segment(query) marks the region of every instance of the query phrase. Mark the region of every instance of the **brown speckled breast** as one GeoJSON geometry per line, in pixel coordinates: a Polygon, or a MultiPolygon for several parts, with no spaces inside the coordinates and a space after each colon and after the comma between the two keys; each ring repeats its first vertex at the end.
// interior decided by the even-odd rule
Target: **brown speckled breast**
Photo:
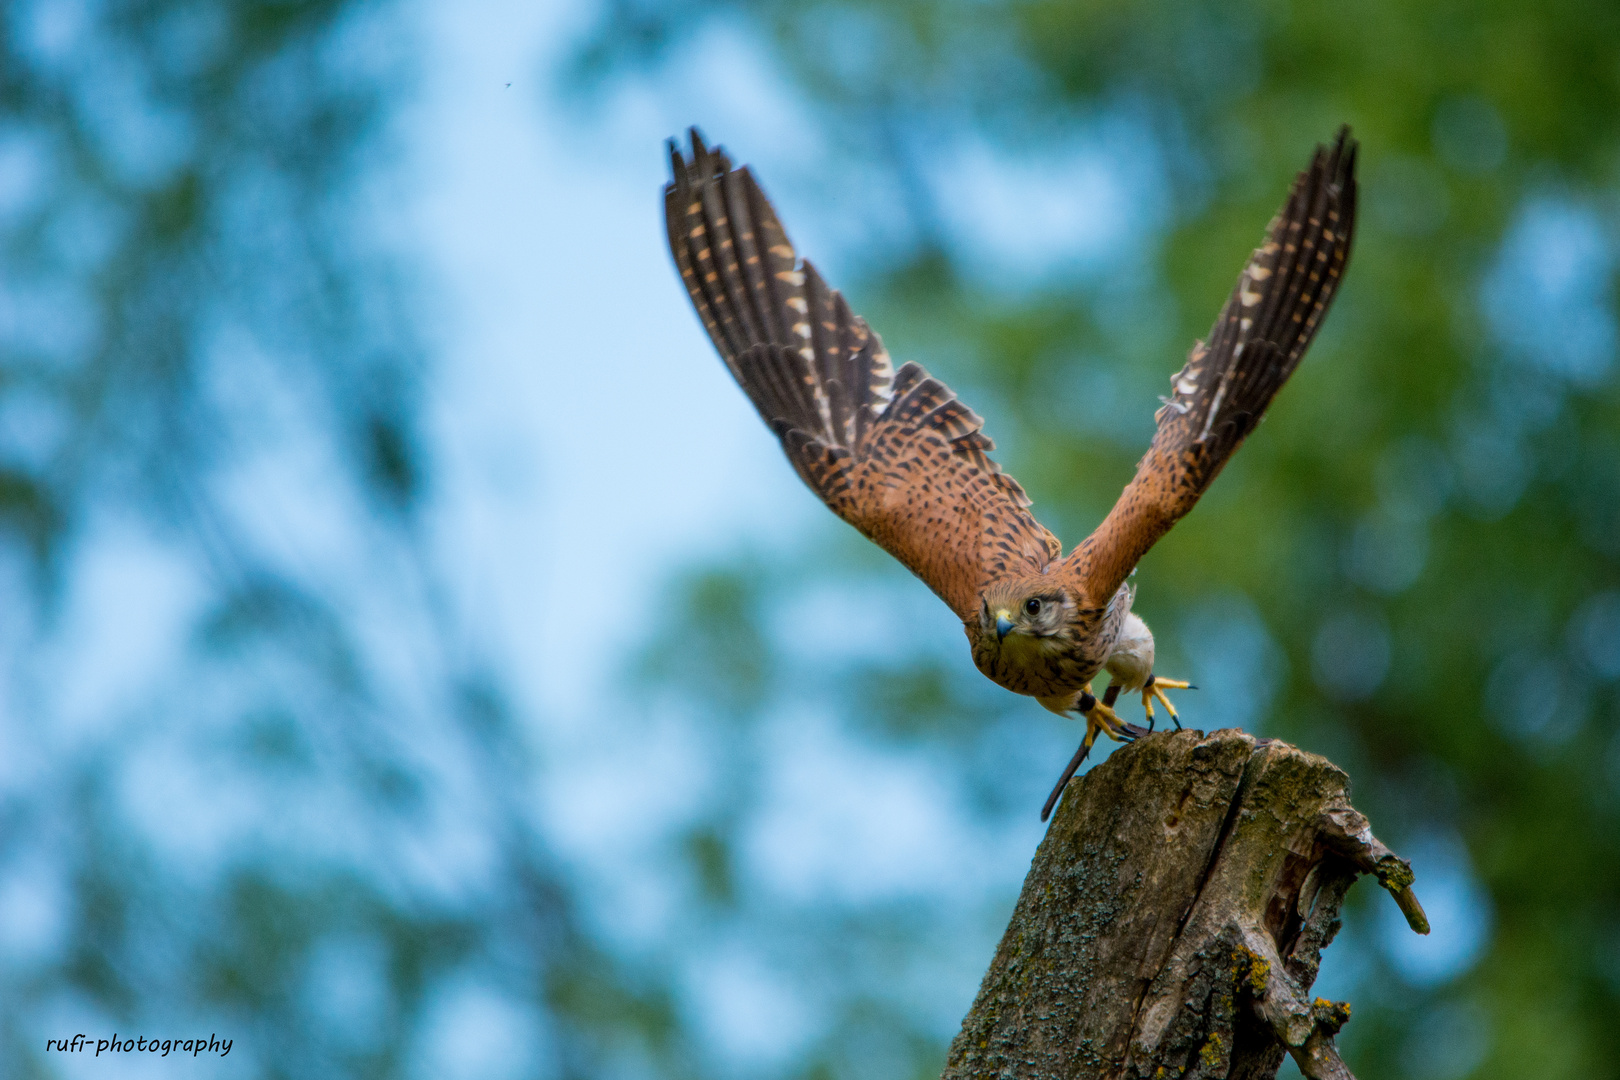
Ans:
{"type": "Polygon", "coordinates": [[[1038,697],[1056,697],[1079,690],[1094,679],[1102,669],[1118,637],[1131,605],[1131,591],[1121,586],[1105,608],[1081,608],[1062,633],[1041,639],[1025,639],[1027,644],[1015,642],[1015,635],[999,641],[994,632],[984,632],[977,620],[964,624],[977,668],[988,678],[1012,692],[1038,697]]]}

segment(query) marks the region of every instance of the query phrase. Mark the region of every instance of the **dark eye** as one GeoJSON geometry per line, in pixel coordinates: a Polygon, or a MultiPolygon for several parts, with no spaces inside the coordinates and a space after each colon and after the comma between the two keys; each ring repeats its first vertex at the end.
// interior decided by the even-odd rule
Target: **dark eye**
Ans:
{"type": "Polygon", "coordinates": [[[1037,598],[1031,598],[1025,602],[1024,608],[1027,614],[1032,617],[1038,615],[1041,609],[1041,601],[1037,598]]]}

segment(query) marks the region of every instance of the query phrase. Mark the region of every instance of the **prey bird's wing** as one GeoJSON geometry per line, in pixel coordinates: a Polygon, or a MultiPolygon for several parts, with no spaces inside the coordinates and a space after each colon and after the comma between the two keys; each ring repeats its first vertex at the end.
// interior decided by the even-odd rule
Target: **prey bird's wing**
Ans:
{"type": "Polygon", "coordinates": [[[1027,511],[1030,501],[1019,484],[986,455],[994,444],[982,432],[982,419],[914,362],[895,370],[879,338],[793,249],[771,206],[748,168],[733,169],[720,148],[707,148],[694,128],[690,160],[671,142],[672,181],[664,191],[671,252],[700,318],[728,368],[773,431],[800,477],[832,510],[899,559],[966,621],[977,618],[978,594],[984,583],[1007,574],[1040,571],[1062,554],[1058,541],[1027,511]]]}
{"type": "Polygon", "coordinates": [[[1355,221],[1357,145],[1345,127],[1331,148],[1319,146],[1309,167],[1297,176],[1286,203],[1269,225],[1263,245],[1254,252],[1205,342],[1196,343],[1183,369],[1171,379],[1173,391],[1156,415],[1157,432],[1135,475],[1101,525],[1068,559],[1092,597],[1110,597],[1156,540],[1190,510],[1246,436],[1255,428],[1276,393],[1297,367],[1338,290],[1350,251],[1355,221]]]}

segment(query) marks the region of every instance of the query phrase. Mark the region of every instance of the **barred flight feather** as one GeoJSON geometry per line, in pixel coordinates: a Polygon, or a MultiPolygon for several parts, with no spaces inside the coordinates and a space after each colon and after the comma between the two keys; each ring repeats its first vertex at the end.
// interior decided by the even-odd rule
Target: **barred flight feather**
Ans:
{"type": "Polygon", "coordinates": [[[1318,146],[1310,166],[1296,178],[1284,207],[1268,226],[1266,238],[1247,263],[1205,342],[1196,343],[1182,369],[1171,379],[1172,392],[1156,415],[1157,433],[1134,478],[1104,522],[1071,558],[1092,590],[1116,589],[1139,559],[1173,523],[1188,512],[1249,433],[1300,362],[1336,293],[1348,262],[1355,227],[1357,144],[1343,127],[1332,149],[1318,146]]]}
{"type": "Polygon", "coordinates": [[[910,362],[896,372],[879,338],[808,260],[800,261],[767,198],[747,168],[733,169],[721,148],[710,149],[693,129],[690,160],[671,142],[672,181],[664,191],[670,249],[699,318],[729,370],[779,439],[798,474],[832,509],[898,557],[965,619],[976,613],[977,592],[985,581],[1009,573],[1041,571],[1062,552],[1056,540],[1027,513],[1028,495],[986,455],[995,444],[981,432],[983,420],[944,385],[910,362]],[[991,544],[992,525],[1005,534],[991,544]]]}
{"type": "Polygon", "coordinates": [[[1077,708],[1116,644],[1133,596],[1124,581],[1139,559],[1200,497],[1297,367],[1336,293],[1350,254],[1356,209],[1356,145],[1343,130],[1331,150],[1319,147],[1241,274],[1206,341],[1196,342],[1156,415],[1156,434],[1134,477],[1098,529],[1065,560],[1057,539],[1032,517],[1026,492],[987,455],[995,448],[976,412],[914,362],[895,369],[880,339],[808,261],[801,261],[750,170],[733,168],[720,148],[709,149],[693,129],[689,159],[671,142],[672,179],[664,194],[671,253],[699,318],[729,370],[777,437],[797,474],[834,511],[892,554],[933,589],[962,618],[978,668],[999,684],[1058,710],[1077,708]],[[1000,620],[1036,601],[1059,600],[1062,619],[1008,631],[1000,620]]]}

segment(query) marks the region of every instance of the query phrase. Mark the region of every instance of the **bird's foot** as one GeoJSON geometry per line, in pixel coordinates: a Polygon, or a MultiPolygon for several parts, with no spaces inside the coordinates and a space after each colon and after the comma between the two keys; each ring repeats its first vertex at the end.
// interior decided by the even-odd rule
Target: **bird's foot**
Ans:
{"type": "Polygon", "coordinates": [[[1147,722],[1147,730],[1151,733],[1155,724],[1153,701],[1156,697],[1168,712],[1178,731],[1182,727],[1176,710],[1164,692],[1165,689],[1196,689],[1197,687],[1184,680],[1166,679],[1150,674],[1141,691],[1147,722]]]}
{"type": "Polygon", "coordinates": [[[1148,733],[1150,729],[1126,722],[1120,718],[1109,704],[1095,698],[1088,683],[1075,706],[1076,710],[1086,718],[1088,729],[1088,741],[1094,741],[1098,732],[1105,733],[1116,741],[1130,741],[1148,733]]]}

